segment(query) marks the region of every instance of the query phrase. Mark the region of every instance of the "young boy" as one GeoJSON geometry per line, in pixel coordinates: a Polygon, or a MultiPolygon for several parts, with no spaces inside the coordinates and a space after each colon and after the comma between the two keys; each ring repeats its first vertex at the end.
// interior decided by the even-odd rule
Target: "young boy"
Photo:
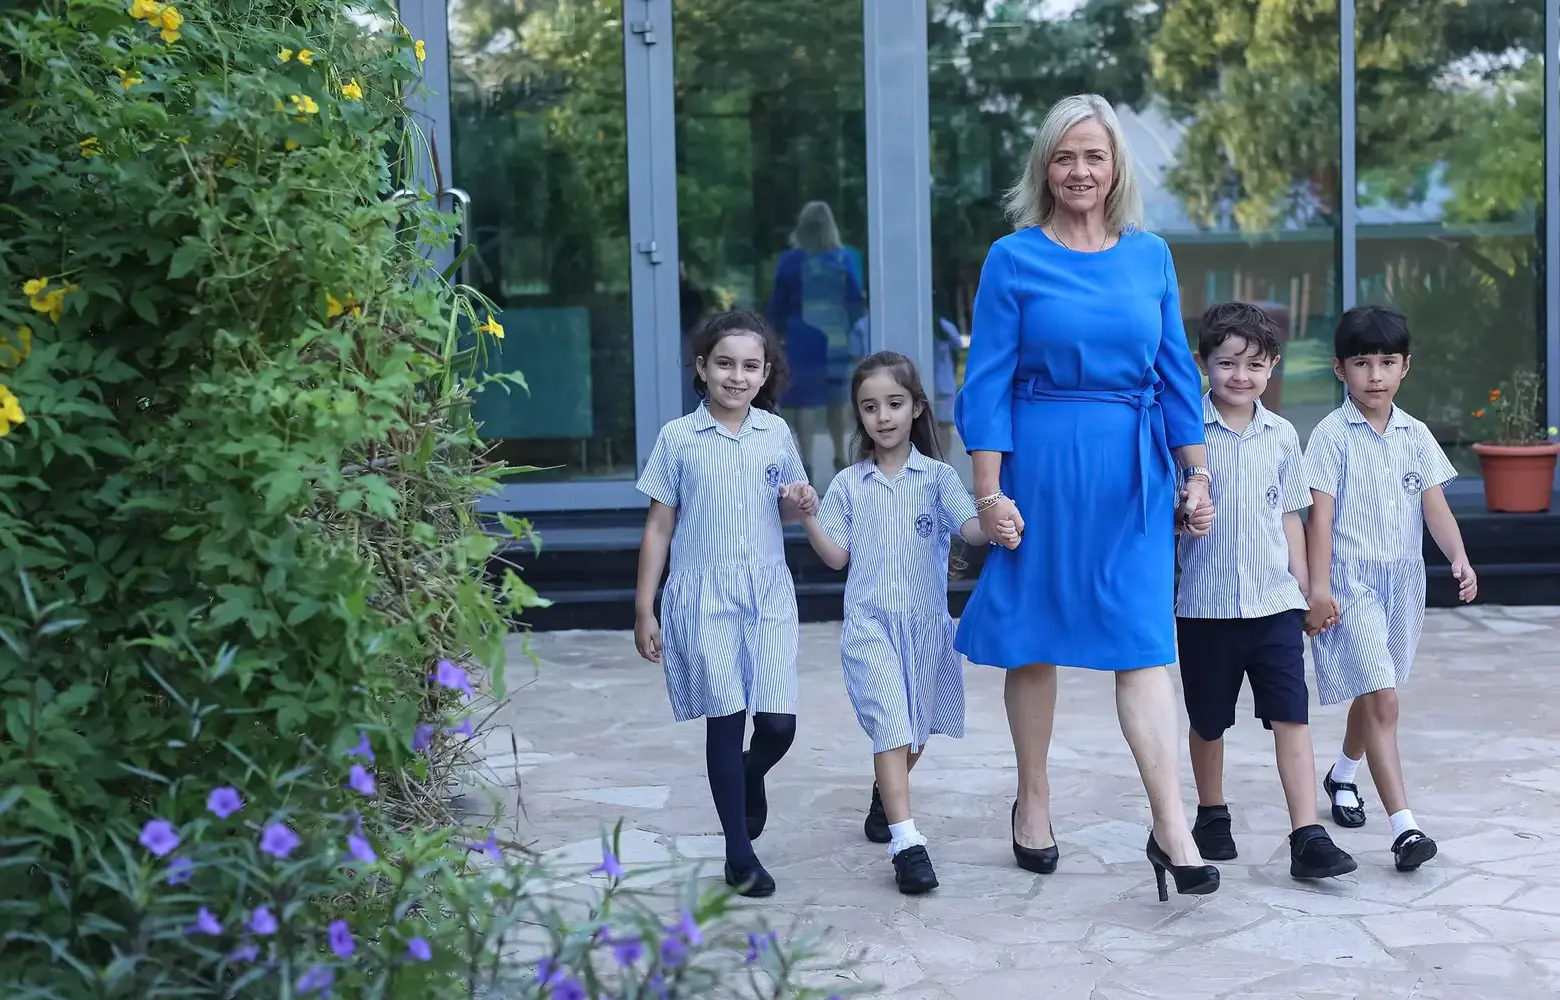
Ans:
{"type": "Polygon", "coordinates": [[[1211,384],[1203,406],[1214,507],[1220,513],[1207,537],[1182,536],[1177,545],[1181,576],[1176,605],[1180,667],[1190,726],[1190,753],[1200,801],[1193,836],[1205,860],[1229,860],[1238,856],[1223,790],[1224,732],[1233,725],[1242,678],[1250,679],[1257,717],[1273,732],[1279,773],[1291,819],[1290,849],[1292,877],[1315,880],[1353,872],[1358,866],[1316,821],[1314,753],[1308,727],[1308,697],[1304,661],[1304,619],[1308,578],[1301,510],[1310,506],[1297,432],[1289,422],[1263,407],[1260,399],[1279,360],[1279,332],[1273,319],[1257,306],[1236,302],[1212,306],[1200,320],[1197,361],[1211,384]]]}
{"type": "Polygon", "coordinates": [[[1411,365],[1411,336],[1403,314],[1378,306],[1360,306],[1343,314],[1335,333],[1335,373],[1348,389],[1343,405],[1320,422],[1307,443],[1305,469],[1314,504],[1307,531],[1312,580],[1306,629],[1312,633],[1319,701],[1326,706],[1352,700],[1341,755],[1323,781],[1335,821],[1343,827],[1362,827],[1366,817],[1354,778],[1361,760],[1368,756],[1371,775],[1390,820],[1395,868],[1411,872],[1435,856],[1436,844],[1417,827],[1408,806],[1397,739],[1398,707],[1396,688],[1407,679],[1423,623],[1426,581],[1422,534],[1425,526],[1450,563],[1463,602],[1474,600],[1478,584],[1442,488],[1456,473],[1426,425],[1395,407],[1393,400],[1411,365]],[[1317,633],[1332,616],[1338,616],[1335,626],[1317,633]]]}

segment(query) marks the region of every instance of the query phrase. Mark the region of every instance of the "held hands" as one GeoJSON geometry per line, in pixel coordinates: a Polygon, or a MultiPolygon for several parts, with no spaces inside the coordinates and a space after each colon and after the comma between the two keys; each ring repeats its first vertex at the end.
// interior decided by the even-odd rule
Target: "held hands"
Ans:
{"type": "Polygon", "coordinates": [[[662,659],[662,651],[663,647],[661,630],[656,616],[652,613],[642,613],[637,615],[634,630],[635,647],[639,655],[647,661],[659,664],[662,659]]]}
{"type": "Polygon", "coordinates": [[[787,506],[801,517],[811,517],[816,515],[819,507],[819,499],[815,489],[806,480],[785,484],[780,487],[780,500],[783,506],[787,506]]]}
{"type": "Polygon", "coordinates": [[[1024,532],[1024,521],[1016,506],[1010,498],[1002,497],[995,503],[978,513],[981,529],[994,544],[998,544],[1009,550],[1017,549],[1024,532]]]}
{"type": "Polygon", "coordinates": [[[1476,598],[1478,591],[1478,584],[1476,574],[1465,558],[1459,560],[1452,565],[1451,571],[1453,576],[1459,583],[1459,599],[1464,603],[1472,602],[1476,598]]]}
{"type": "Polygon", "coordinates": [[[1341,611],[1337,602],[1330,594],[1322,594],[1311,597],[1309,601],[1310,607],[1305,617],[1304,630],[1306,635],[1314,636],[1335,626],[1341,618],[1341,611]]]}
{"type": "Polygon", "coordinates": [[[1210,534],[1216,515],[1213,503],[1209,495],[1207,480],[1194,476],[1180,494],[1181,504],[1177,511],[1176,531],[1196,537],[1203,537],[1210,534]]]}

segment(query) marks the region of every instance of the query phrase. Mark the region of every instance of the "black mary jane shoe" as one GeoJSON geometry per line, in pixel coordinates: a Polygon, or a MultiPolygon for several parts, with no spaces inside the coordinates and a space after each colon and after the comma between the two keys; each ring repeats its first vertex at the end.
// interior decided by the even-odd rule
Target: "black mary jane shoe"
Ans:
{"type": "Polygon", "coordinates": [[[750,898],[765,898],[773,895],[776,890],[776,883],[772,876],[760,865],[739,874],[728,860],[725,865],[724,874],[726,883],[735,889],[738,894],[750,898]]]}
{"type": "Polygon", "coordinates": [[[757,840],[763,832],[767,821],[767,798],[762,778],[756,783],[748,779],[748,768],[749,754],[745,751],[743,755],[743,770],[745,786],[745,821],[749,840],[757,840]]]}
{"type": "Polygon", "coordinates": [[[1025,847],[1019,844],[1016,837],[1016,822],[1017,804],[1015,800],[1012,807],[1010,824],[1012,828],[1012,847],[1016,862],[1020,868],[1038,874],[1052,874],[1057,870],[1059,859],[1059,847],[1055,844],[1054,828],[1051,832],[1053,846],[1038,849],[1025,847]]]}
{"type": "Polygon", "coordinates": [[[1323,780],[1323,788],[1329,799],[1333,819],[1336,824],[1345,828],[1358,828],[1365,825],[1366,817],[1362,798],[1356,785],[1351,783],[1342,783],[1334,781],[1330,767],[1323,780]],[[1357,804],[1353,806],[1338,805],[1337,794],[1340,790],[1352,793],[1357,804]]]}
{"type": "Polygon", "coordinates": [[[1357,870],[1358,865],[1355,859],[1336,845],[1321,825],[1312,825],[1295,830],[1290,834],[1291,854],[1291,877],[1298,879],[1320,879],[1340,876],[1357,870]]]}
{"type": "Polygon", "coordinates": [[[900,893],[907,895],[919,895],[927,893],[938,887],[939,883],[925,847],[917,845],[904,849],[893,856],[892,861],[895,871],[895,880],[900,893]]]}
{"type": "Polygon", "coordinates": [[[865,838],[873,843],[886,844],[891,841],[890,825],[887,819],[878,786],[874,782],[870,805],[863,827],[865,838]]]}
{"type": "Polygon", "coordinates": [[[1392,848],[1396,870],[1403,872],[1412,872],[1436,856],[1438,848],[1435,842],[1421,831],[1414,828],[1406,831],[1395,840],[1392,848]]]}
{"type": "Polygon", "coordinates": [[[1215,866],[1206,864],[1181,866],[1175,865],[1159,845],[1150,831],[1145,853],[1155,872],[1159,902],[1169,901],[1166,877],[1167,870],[1173,877],[1179,894],[1194,895],[1212,894],[1220,887],[1220,872],[1215,866]]]}
{"type": "Polygon", "coordinates": [[[1235,859],[1238,854],[1231,830],[1232,820],[1226,804],[1208,807],[1199,806],[1192,831],[1192,835],[1202,857],[1209,861],[1226,861],[1235,859]]]}

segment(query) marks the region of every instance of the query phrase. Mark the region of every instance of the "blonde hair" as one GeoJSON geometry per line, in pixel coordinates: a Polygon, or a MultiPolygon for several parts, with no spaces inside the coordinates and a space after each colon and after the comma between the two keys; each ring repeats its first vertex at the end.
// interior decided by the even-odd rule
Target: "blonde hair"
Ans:
{"type": "Polygon", "coordinates": [[[812,201],[803,206],[799,214],[795,227],[790,235],[790,242],[793,247],[809,252],[820,253],[839,248],[841,244],[841,237],[833,214],[827,203],[820,201],[812,201]]]}
{"type": "Polygon", "coordinates": [[[1052,222],[1057,202],[1048,182],[1049,163],[1064,135],[1081,122],[1092,120],[1100,122],[1110,139],[1114,164],[1114,182],[1106,201],[1106,225],[1108,232],[1119,233],[1142,226],[1144,212],[1142,198],[1136,182],[1131,152],[1122,135],[1120,122],[1110,103],[1098,94],[1081,94],[1060,99],[1050,108],[1035,135],[1029,159],[1020,178],[1008,191],[1005,198],[1006,213],[1016,229],[1039,226],[1052,222]]]}

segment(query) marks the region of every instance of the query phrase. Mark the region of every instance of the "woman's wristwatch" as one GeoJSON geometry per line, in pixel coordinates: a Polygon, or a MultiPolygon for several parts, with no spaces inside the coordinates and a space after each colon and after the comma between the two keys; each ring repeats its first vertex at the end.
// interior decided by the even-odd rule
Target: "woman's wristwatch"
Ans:
{"type": "Polygon", "coordinates": [[[1187,466],[1182,471],[1182,476],[1183,484],[1187,483],[1196,478],[1202,478],[1211,485],[1211,473],[1208,468],[1200,466],[1187,466]]]}

